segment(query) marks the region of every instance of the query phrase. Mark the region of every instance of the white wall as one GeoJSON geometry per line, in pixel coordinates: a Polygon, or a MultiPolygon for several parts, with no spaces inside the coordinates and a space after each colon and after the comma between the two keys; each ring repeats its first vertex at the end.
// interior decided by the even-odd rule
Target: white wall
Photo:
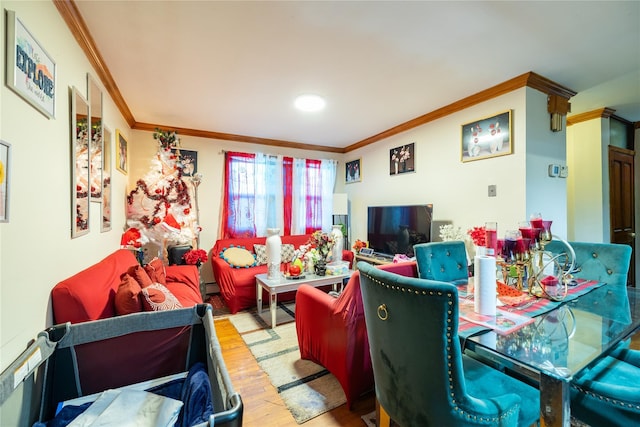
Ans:
{"type": "MultiPolygon", "coordinates": [[[[56,101],[56,119],[48,119],[3,84],[0,90],[0,138],[12,144],[10,203],[10,222],[0,224],[0,370],[5,368],[39,332],[51,324],[50,290],[57,282],[98,261],[120,246],[120,232],[116,227],[109,233],[100,233],[100,205],[92,202],[90,209],[90,234],[71,240],[70,125],[69,111],[70,99],[69,88],[76,85],[86,97],[87,91],[87,73],[97,76],[52,2],[1,1],[2,21],[0,28],[3,39],[0,49],[0,66],[5,83],[5,24],[4,9],[13,10],[57,64],[56,101]]],[[[113,173],[114,224],[124,221],[124,209],[117,204],[124,199],[125,176],[113,173]]],[[[115,133],[115,128],[128,129],[110,97],[104,96],[105,122],[115,133]]]]}
{"type": "Polygon", "coordinates": [[[567,179],[558,177],[549,177],[549,164],[566,165],[566,132],[563,124],[563,131],[555,132],[550,131],[550,115],[547,111],[547,95],[531,88],[526,88],[526,133],[526,206],[527,219],[532,212],[542,212],[543,218],[552,220],[552,234],[567,239],[567,179]]]}
{"type": "Polygon", "coordinates": [[[567,179],[569,188],[568,205],[569,218],[571,218],[570,229],[568,234],[569,240],[576,241],[609,242],[608,212],[609,208],[608,189],[608,174],[603,171],[608,171],[608,165],[603,168],[603,163],[609,156],[602,155],[603,145],[606,147],[602,140],[604,119],[597,118],[574,124],[567,131],[567,158],[569,170],[569,175],[567,179]]]}
{"type": "MultiPolygon", "coordinates": [[[[497,221],[499,235],[510,229],[517,229],[518,223],[527,220],[532,212],[539,211],[545,217],[559,222],[558,230],[552,226],[553,232],[563,236],[566,226],[566,180],[552,180],[546,176],[549,162],[565,164],[564,143],[558,140],[564,137],[564,132],[554,134],[549,130],[549,116],[546,109],[546,95],[530,88],[523,88],[347,154],[343,160],[349,161],[362,157],[362,182],[345,185],[345,190],[349,196],[351,215],[350,241],[367,239],[367,207],[374,205],[411,204],[433,203],[435,222],[451,222],[465,230],[489,221],[497,221]],[[509,109],[513,110],[513,155],[504,156],[462,163],[460,141],[462,124],[502,112],[509,109]],[[389,150],[415,141],[416,172],[389,176],[389,150]],[[488,197],[488,187],[491,183],[497,185],[497,197],[488,197]],[[524,156],[532,155],[535,159],[529,160],[524,156]]],[[[433,236],[437,237],[439,230],[433,229],[433,236]]],[[[344,169],[338,172],[344,176],[344,169]]]]}

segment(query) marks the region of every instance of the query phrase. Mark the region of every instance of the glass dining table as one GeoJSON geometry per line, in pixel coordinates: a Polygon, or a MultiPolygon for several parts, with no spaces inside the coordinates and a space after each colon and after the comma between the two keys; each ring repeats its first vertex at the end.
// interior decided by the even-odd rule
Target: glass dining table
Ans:
{"type": "MultiPolygon", "coordinates": [[[[630,337],[640,326],[640,289],[603,284],[594,282],[591,289],[585,286],[584,293],[569,300],[551,304],[540,314],[532,312],[533,322],[507,334],[498,333],[493,330],[475,328],[461,320],[459,334],[465,351],[488,363],[505,369],[538,387],[540,391],[540,423],[541,427],[570,426],[570,386],[573,376],[608,353],[622,341],[630,337]]],[[[465,299],[464,291],[460,291],[460,298],[465,299]]]]}

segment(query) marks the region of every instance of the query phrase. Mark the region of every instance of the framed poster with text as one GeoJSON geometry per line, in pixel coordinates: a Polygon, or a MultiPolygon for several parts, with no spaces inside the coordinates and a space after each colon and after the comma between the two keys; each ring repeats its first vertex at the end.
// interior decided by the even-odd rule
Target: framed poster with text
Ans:
{"type": "Polygon", "coordinates": [[[55,118],[56,84],[56,64],[13,11],[7,10],[6,69],[6,85],[48,118],[55,118]]]}

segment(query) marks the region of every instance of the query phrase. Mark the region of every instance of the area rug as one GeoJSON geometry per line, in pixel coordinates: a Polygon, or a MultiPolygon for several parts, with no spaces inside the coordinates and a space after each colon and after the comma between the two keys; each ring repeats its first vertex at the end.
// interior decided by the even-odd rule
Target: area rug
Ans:
{"type": "Polygon", "coordinates": [[[213,314],[214,318],[226,317],[226,316],[230,315],[230,311],[224,301],[222,297],[219,293],[215,293],[208,296],[204,302],[210,304],[213,309],[213,314]]]}
{"type": "Polygon", "coordinates": [[[294,318],[295,303],[279,304],[277,312],[277,327],[270,329],[270,313],[267,308],[260,315],[255,311],[239,313],[228,318],[238,331],[256,359],[260,367],[267,375],[288,409],[297,423],[301,424],[319,415],[346,403],[346,397],[337,379],[323,367],[310,361],[301,359],[299,351],[294,318]]]}
{"type": "Polygon", "coordinates": [[[367,414],[361,416],[361,418],[367,427],[376,427],[376,412],[375,410],[367,414]]]}

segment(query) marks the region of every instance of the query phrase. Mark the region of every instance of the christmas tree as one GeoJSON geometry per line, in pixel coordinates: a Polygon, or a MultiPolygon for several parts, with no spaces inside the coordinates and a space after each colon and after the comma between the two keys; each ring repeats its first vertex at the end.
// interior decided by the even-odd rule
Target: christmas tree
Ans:
{"type": "Polygon", "coordinates": [[[146,244],[152,244],[161,248],[164,252],[169,245],[186,245],[197,246],[197,238],[201,229],[198,223],[197,212],[192,207],[191,190],[196,191],[201,177],[196,173],[189,183],[183,177],[183,170],[184,166],[181,161],[179,140],[176,132],[170,132],[157,129],[153,136],[158,142],[158,150],[152,161],[149,172],[136,182],[136,186],[127,197],[127,225],[129,229],[123,236],[122,245],[140,247],[146,244]],[[135,242],[125,241],[124,235],[131,236],[139,236],[135,242]]]}

